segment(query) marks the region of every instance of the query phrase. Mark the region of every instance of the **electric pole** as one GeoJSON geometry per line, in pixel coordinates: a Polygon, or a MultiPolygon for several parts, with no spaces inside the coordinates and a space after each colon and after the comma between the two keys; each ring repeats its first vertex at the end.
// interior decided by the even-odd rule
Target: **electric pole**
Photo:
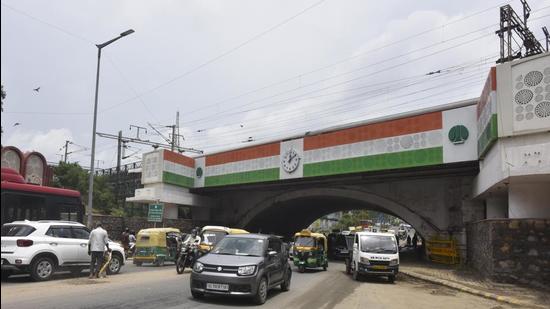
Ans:
{"type": "Polygon", "coordinates": [[[68,147],[68,146],[70,143],[70,141],[68,140],[66,140],[64,148],[65,148],[64,159],[64,163],[67,163],[68,147]]]}

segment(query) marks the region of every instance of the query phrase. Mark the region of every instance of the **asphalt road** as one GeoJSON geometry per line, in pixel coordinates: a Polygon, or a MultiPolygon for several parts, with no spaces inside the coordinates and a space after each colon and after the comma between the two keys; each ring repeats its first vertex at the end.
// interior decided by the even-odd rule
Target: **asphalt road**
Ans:
{"type": "MultiPolygon", "coordinates": [[[[84,271],[80,277],[60,275],[50,282],[33,282],[27,277],[13,277],[1,283],[1,305],[3,309],[15,308],[19,309],[30,308],[203,308],[254,307],[249,300],[220,297],[208,297],[199,301],[192,299],[189,289],[189,272],[177,276],[174,265],[167,265],[161,268],[152,266],[138,267],[128,263],[120,274],[103,279],[88,279],[84,271]]],[[[343,263],[330,263],[328,271],[309,271],[302,274],[294,271],[290,291],[282,292],[278,289],[270,291],[268,300],[262,308],[409,308],[489,308],[500,309],[513,307],[471,295],[415,280],[400,275],[394,284],[390,284],[384,279],[370,279],[357,282],[345,274],[343,263]]]]}

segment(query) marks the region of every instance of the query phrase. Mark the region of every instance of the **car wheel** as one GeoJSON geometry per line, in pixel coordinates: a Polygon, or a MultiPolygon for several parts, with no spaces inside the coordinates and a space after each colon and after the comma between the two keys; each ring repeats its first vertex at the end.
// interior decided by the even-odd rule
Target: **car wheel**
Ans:
{"type": "Polygon", "coordinates": [[[55,265],[51,258],[45,257],[38,257],[32,262],[31,269],[31,276],[33,280],[38,281],[45,281],[50,280],[55,270],[55,265]]]}
{"type": "Polygon", "coordinates": [[[390,283],[394,283],[395,281],[395,275],[391,275],[387,277],[389,278],[388,279],[390,283]]]}
{"type": "Polygon", "coordinates": [[[122,265],[122,258],[119,254],[115,254],[113,253],[110,264],[109,265],[107,269],[107,273],[110,275],[119,273],[121,269],[122,265]]]}
{"type": "Polygon", "coordinates": [[[325,263],[323,266],[323,270],[326,271],[328,266],[328,263],[325,263]]]}
{"type": "Polygon", "coordinates": [[[288,269],[285,275],[285,279],[284,280],[282,284],[281,282],[281,290],[284,291],[288,291],[290,288],[291,280],[291,276],[292,274],[290,269],[288,269]]]}
{"type": "Polygon", "coordinates": [[[350,261],[346,259],[345,263],[346,265],[346,274],[350,275],[352,273],[351,268],[351,263],[350,261]]]}
{"type": "Polygon", "coordinates": [[[267,284],[267,280],[264,278],[262,278],[259,283],[256,294],[254,298],[254,303],[258,304],[256,305],[261,305],[265,303],[266,302],[268,289],[267,284]]]}
{"type": "Polygon", "coordinates": [[[196,299],[200,299],[204,297],[204,293],[199,292],[191,290],[191,293],[192,297],[196,299]]]}

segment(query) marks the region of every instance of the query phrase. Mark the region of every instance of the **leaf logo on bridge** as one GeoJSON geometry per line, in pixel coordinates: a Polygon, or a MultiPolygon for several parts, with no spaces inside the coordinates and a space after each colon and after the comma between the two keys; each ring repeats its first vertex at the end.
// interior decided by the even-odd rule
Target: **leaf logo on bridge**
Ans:
{"type": "Polygon", "coordinates": [[[457,125],[452,127],[449,131],[448,136],[449,140],[454,144],[462,144],[468,139],[469,135],[468,129],[465,126],[461,125],[457,125]]]}

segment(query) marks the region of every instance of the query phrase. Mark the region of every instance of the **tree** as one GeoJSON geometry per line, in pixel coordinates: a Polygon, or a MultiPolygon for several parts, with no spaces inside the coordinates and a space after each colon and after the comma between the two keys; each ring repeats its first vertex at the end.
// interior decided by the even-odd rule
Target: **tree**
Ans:
{"type": "MultiPolygon", "coordinates": [[[[53,186],[63,188],[73,189],[79,191],[83,197],[83,201],[85,205],[87,204],[88,186],[88,171],[84,170],[81,166],[76,163],[69,163],[59,162],[59,165],[54,168],[54,173],[53,186]]],[[[94,192],[93,196],[94,204],[94,210],[104,214],[111,214],[118,211],[112,188],[109,187],[107,180],[107,176],[94,176],[94,192]]]]}

